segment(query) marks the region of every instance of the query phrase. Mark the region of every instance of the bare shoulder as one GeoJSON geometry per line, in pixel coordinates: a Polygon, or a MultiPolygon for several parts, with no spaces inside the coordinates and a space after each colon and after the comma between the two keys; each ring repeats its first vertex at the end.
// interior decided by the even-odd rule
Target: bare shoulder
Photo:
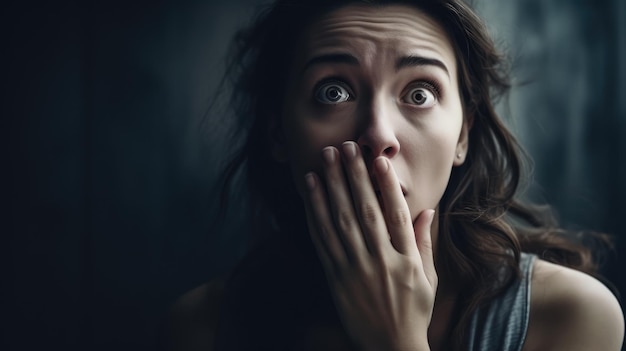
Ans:
{"type": "Polygon", "coordinates": [[[170,310],[169,333],[169,347],[173,350],[205,350],[213,350],[213,342],[217,325],[219,308],[221,298],[223,290],[223,282],[220,280],[215,280],[204,284],[182,295],[172,306],[170,310]]]}
{"type": "Polygon", "coordinates": [[[624,320],[622,311],[618,301],[611,291],[603,284],[594,278],[584,273],[568,268],[541,260],[536,260],[532,278],[530,321],[526,340],[523,351],[542,350],[595,350],[620,351],[624,335],[624,320]]]}

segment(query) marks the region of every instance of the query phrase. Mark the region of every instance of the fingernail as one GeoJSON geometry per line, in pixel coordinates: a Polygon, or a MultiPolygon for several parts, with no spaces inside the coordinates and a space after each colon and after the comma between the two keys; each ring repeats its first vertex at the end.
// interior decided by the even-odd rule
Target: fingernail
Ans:
{"type": "Polygon", "coordinates": [[[323,157],[328,165],[332,165],[334,163],[335,159],[335,153],[333,149],[333,147],[327,147],[323,149],[323,157]]]}
{"type": "Polygon", "coordinates": [[[346,158],[346,159],[351,160],[355,158],[357,154],[357,149],[356,151],[355,143],[350,141],[349,141],[342,143],[343,147],[343,151],[346,158]]]}
{"type": "Polygon", "coordinates": [[[310,172],[305,175],[305,181],[309,190],[313,190],[315,188],[316,184],[315,178],[312,172],[310,172]]]}
{"type": "Polygon", "coordinates": [[[386,173],[388,170],[389,169],[387,161],[384,157],[378,157],[375,161],[375,166],[380,173],[386,173]]]}

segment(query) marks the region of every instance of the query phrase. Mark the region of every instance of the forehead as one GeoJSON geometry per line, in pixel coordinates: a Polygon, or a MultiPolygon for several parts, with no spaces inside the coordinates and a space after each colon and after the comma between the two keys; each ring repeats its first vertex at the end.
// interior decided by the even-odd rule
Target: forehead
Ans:
{"type": "Polygon", "coordinates": [[[433,58],[445,62],[453,71],[456,62],[452,45],[445,31],[441,25],[421,10],[408,5],[377,5],[355,4],[342,7],[327,14],[311,24],[302,36],[297,54],[302,59],[312,56],[328,53],[346,52],[364,61],[373,60],[382,56],[393,58],[409,55],[415,55],[433,58]]]}

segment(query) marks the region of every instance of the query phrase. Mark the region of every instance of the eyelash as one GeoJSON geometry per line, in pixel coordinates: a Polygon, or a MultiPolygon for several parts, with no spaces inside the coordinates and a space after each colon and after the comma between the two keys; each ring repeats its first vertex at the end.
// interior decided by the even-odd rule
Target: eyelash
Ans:
{"type": "Polygon", "coordinates": [[[430,90],[435,96],[437,100],[440,100],[441,96],[441,91],[440,86],[436,81],[428,79],[422,79],[414,83],[409,84],[410,87],[422,87],[430,90]]]}
{"type": "Polygon", "coordinates": [[[320,81],[316,83],[313,89],[314,95],[323,85],[331,83],[336,83],[343,86],[345,88],[349,91],[351,97],[355,97],[353,91],[350,86],[351,85],[347,83],[347,80],[341,77],[337,76],[329,76],[331,77],[324,78],[320,80],[320,81]]]}

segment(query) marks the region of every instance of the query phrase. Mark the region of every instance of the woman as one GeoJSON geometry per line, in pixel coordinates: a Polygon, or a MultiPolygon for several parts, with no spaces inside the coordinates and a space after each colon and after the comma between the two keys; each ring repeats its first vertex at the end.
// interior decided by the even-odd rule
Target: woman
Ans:
{"type": "Polygon", "coordinates": [[[256,23],[238,36],[239,52],[229,74],[237,77],[232,101],[241,116],[252,118],[246,144],[231,163],[226,180],[245,164],[258,244],[222,284],[216,281],[186,294],[175,307],[175,349],[266,350],[620,350],[625,326],[619,304],[611,292],[590,274],[596,272],[588,250],[572,241],[536,211],[514,199],[522,175],[520,152],[514,139],[495,114],[492,99],[509,87],[499,57],[480,20],[459,0],[370,1],[341,1],[283,0],[261,15],[256,23]]]}

